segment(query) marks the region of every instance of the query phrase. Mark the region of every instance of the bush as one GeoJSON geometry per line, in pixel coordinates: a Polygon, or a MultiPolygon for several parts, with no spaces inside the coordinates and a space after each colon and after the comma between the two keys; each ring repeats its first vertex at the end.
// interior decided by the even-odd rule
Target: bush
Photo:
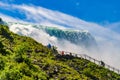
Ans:
{"type": "Polygon", "coordinates": [[[23,56],[21,55],[23,54],[17,53],[14,58],[15,61],[19,63],[23,62],[24,60],[23,56]]]}
{"type": "Polygon", "coordinates": [[[3,70],[5,66],[5,64],[4,60],[0,57],[0,70],[3,70]]]}
{"type": "Polygon", "coordinates": [[[0,80],[19,80],[22,76],[22,75],[19,71],[18,69],[9,69],[11,70],[8,69],[6,70],[4,70],[0,76],[0,80]]]}

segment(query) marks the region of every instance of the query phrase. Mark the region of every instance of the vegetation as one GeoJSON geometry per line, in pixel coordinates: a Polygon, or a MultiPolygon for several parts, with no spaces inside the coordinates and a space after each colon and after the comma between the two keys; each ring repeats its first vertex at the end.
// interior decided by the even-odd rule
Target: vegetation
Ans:
{"type": "Polygon", "coordinates": [[[93,63],[87,60],[70,56],[69,55],[63,56],[58,54],[57,51],[53,51],[52,49],[49,49],[41,44],[32,39],[32,38],[24,36],[20,36],[11,32],[10,32],[8,27],[3,25],[0,25],[0,80],[120,80],[120,75],[117,74],[93,63]]]}

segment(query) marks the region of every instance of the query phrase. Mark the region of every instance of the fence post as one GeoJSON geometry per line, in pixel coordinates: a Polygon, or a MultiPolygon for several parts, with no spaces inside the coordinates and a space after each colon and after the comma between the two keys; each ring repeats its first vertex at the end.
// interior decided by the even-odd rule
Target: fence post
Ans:
{"type": "Polygon", "coordinates": [[[75,57],[77,57],[77,54],[75,54],[75,57]]]}
{"type": "Polygon", "coordinates": [[[95,64],[95,59],[93,59],[93,60],[95,64]]]}
{"type": "Polygon", "coordinates": [[[118,69],[118,73],[119,75],[119,71],[118,69]]]}
{"type": "Polygon", "coordinates": [[[115,71],[115,68],[113,66],[113,71],[115,71]]]}
{"type": "Polygon", "coordinates": [[[90,62],[92,58],[89,56],[89,60],[90,62]]]}
{"type": "Polygon", "coordinates": [[[86,60],[86,55],[84,55],[84,56],[86,60]]]}

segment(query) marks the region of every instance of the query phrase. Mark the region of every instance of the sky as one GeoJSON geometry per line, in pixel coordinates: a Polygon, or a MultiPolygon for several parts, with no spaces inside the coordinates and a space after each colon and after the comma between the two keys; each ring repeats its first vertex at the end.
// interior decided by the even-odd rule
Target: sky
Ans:
{"type": "MultiPolygon", "coordinates": [[[[45,15],[41,15],[37,13],[40,13],[41,12],[37,12],[34,14],[34,10],[37,8],[43,8],[54,11],[55,12],[60,12],[74,17],[87,22],[92,22],[103,26],[104,27],[108,28],[118,33],[120,33],[120,4],[119,6],[120,0],[0,0],[0,12],[1,16],[5,16],[14,18],[18,20],[21,20],[29,22],[38,23],[44,19],[40,20],[40,18],[45,15]],[[30,19],[30,15],[31,16],[33,16],[33,14],[37,19],[33,18],[35,17],[31,17],[33,19],[30,19]],[[32,10],[25,9],[26,6],[28,8],[32,10]],[[33,13],[32,14],[32,15],[29,14],[33,13]],[[37,14],[37,18],[36,15],[36,14],[37,14]],[[21,7],[23,8],[20,8],[21,7]]],[[[65,25],[64,25],[62,26],[67,26],[65,25]]],[[[39,11],[42,9],[38,10],[39,11]]]]}
{"type": "MultiPolygon", "coordinates": [[[[105,24],[109,23],[118,22],[120,21],[120,4],[119,6],[120,0],[1,0],[1,2],[11,4],[16,4],[18,5],[23,4],[27,4],[31,5],[40,6],[48,9],[55,10],[71,15],[77,17],[86,21],[95,22],[101,24],[105,24]]],[[[24,15],[20,15],[16,12],[12,11],[8,11],[0,8],[0,13],[6,14],[11,16],[20,17],[18,18],[22,19],[26,17],[24,15]]]]}

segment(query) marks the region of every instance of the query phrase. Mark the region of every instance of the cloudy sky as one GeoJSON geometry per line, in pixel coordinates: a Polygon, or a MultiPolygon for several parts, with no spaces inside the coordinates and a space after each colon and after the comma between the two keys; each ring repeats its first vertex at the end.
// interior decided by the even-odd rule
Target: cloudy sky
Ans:
{"type": "MultiPolygon", "coordinates": [[[[117,22],[119,22],[120,20],[120,4],[119,6],[120,0],[0,0],[0,2],[10,4],[22,5],[20,4],[33,5],[43,7],[49,9],[59,11],[73,16],[77,17],[86,21],[94,22],[102,24],[117,22]]],[[[0,7],[0,13],[1,13],[12,16],[17,17],[24,20],[25,16],[24,14],[19,15],[19,12],[13,11],[9,11],[0,7]]]]}
{"type": "MultiPolygon", "coordinates": [[[[18,20],[21,19],[25,21],[32,22],[39,22],[37,21],[41,19],[40,18],[37,20],[30,19],[30,15],[26,14],[29,13],[30,11],[32,12],[34,6],[35,10],[36,9],[39,7],[45,8],[51,10],[58,12],[61,12],[71,16],[76,17],[85,21],[89,22],[93,22],[101,25],[108,28],[108,27],[113,30],[120,33],[120,30],[118,29],[120,25],[120,4],[119,6],[120,0],[0,0],[0,15],[5,17],[6,16],[10,18],[11,17],[12,17],[18,20]],[[26,9],[24,8],[26,7],[28,8],[29,7],[30,10],[32,6],[32,10],[26,11],[24,13],[23,11],[23,6],[25,11],[26,9]],[[35,8],[36,6],[37,8],[35,8]]],[[[35,16],[35,13],[34,14],[35,16]]]]}
{"type": "MultiPolygon", "coordinates": [[[[99,33],[101,34],[107,31],[103,31],[106,30],[100,27],[108,28],[115,32],[120,33],[120,28],[119,30],[120,24],[120,4],[119,6],[120,1],[118,0],[0,0],[0,17],[4,18],[7,21],[17,21],[34,23],[43,24],[41,25],[56,26],[75,27],[79,27],[79,29],[86,29],[90,31],[90,33],[93,33],[94,31],[94,34],[99,33]],[[99,30],[102,30],[102,32],[99,32],[99,30]]],[[[104,35],[108,35],[113,33],[110,30],[109,33],[104,35]]]]}
{"type": "Polygon", "coordinates": [[[99,34],[100,37],[102,33],[102,37],[108,37],[109,41],[112,34],[112,38],[118,39],[117,38],[119,37],[120,29],[119,30],[120,24],[120,17],[119,12],[120,14],[120,9],[119,0],[33,0],[1,0],[0,3],[0,17],[4,18],[7,21],[17,21],[26,22],[35,23],[48,26],[52,26],[67,27],[72,28],[88,30],[93,35],[100,33],[99,34]],[[108,30],[104,29],[106,28],[110,30],[108,30]],[[114,33],[114,37],[113,35],[114,33]],[[116,34],[117,33],[119,34],[116,34]]]}

